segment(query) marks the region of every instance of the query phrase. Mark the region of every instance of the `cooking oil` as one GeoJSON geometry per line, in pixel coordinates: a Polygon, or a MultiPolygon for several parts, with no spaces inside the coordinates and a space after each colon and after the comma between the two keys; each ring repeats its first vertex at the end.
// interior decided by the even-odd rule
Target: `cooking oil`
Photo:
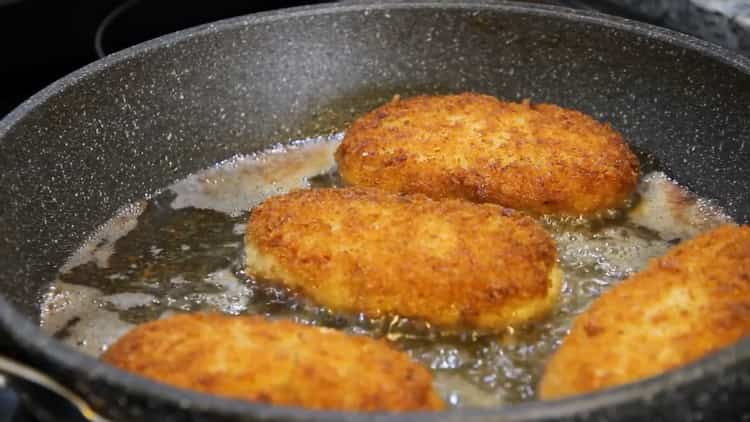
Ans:
{"type": "Polygon", "coordinates": [[[294,189],[337,187],[343,185],[335,170],[334,152],[342,137],[341,133],[277,146],[255,155],[234,157],[211,168],[191,175],[141,201],[127,206],[91,236],[61,268],[57,281],[50,288],[42,308],[42,329],[94,357],[134,325],[180,312],[215,311],[233,315],[256,314],[338,329],[351,333],[383,338],[432,370],[436,389],[451,406],[495,406],[532,400],[545,363],[568,331],[571,320],[607,288],[642,268],[650,258],[660,255],[677,242],[729,220],[719,208],[695,196],[667,177],[647,155],[641,156],[644,172],[632,208],[602,221],[566,221],[549,217],[540,219],[556,240],[563,276],[562,294],[553,312],[543,320],[527,326],[509,327],[503,333],[443,332],[423,322],[402,318],[396,315],[371,320],[362,315],[339,315],[267,280],[254,279],[243,272],[243,237],[248,210],[265,198],[294,189]]]}

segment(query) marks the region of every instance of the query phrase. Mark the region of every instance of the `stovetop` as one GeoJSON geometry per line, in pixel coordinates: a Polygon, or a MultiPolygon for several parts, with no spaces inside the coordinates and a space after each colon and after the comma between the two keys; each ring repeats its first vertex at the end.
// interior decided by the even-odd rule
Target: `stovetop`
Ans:
{"type": "MultiPolygon", "coordinates": [[[[0,118],[25,99],[57,79],[109,53],[163,34],[215,20],[271,9],[323,2],[304,0],[239,2],[232,0],[212,0],[208,2],[187,2],[176,0],[162,0],[158,2],[148,2],[144,0],[88,0],[51,2],[40,0],[0,0],[0,37],[2,43],[0,73],[0,118]]],[[[593,9],[659,24],[669,22],[666,18],[660,21],[658,16],[640,15],[621,6],[626,1],[578,0],[529,0],[534,3],[554,4],[578,8],[593,9]]],[[[16,394],[4,385],[4,381],[0,375],[0,422],[31,422],[35,421],[16,394]]]]}
{"type": "MultiPolygon", "coordinates": [[[[186,2],[178,0],[161,0],[157,2],[142,0],[89,0],[67,1],[21,0],[0,0],[0,46],[0,118],[27,98],[54,81],[106,54],[173,31],[220,19],[271,9],[317,3],[330,2],[325,0],[285,0],[242,2],[231,0],[212,0],[208,2],[186,2]]],[[[605,7],[601,0],[528,0],[535,3],[555,4],[581,8],[605,7]]],[[[622,15],[627,12],[606,5],[606,11],[622,15]]]]}

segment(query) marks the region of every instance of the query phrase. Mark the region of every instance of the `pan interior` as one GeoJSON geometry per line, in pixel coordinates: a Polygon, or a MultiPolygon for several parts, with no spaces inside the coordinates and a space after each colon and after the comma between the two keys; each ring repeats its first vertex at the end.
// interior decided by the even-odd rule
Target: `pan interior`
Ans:
{"type": "MultiPolygon", "coordinates": [[[[662,169],[699,196],[713,200],[739,222],[749,222],[750,194],[745,185],[750,176],[750,125],[746,124],[750,92],[750,66],[746,60],[682,37],[620,21],[514,4],[423,3],[419,4],[374,4],[332,6],[237,19],[174,35],[107,58],[51,86],[0,122],[0,235],[0,292],[18,312],[2,320],[3,341],[60,380],[81,379],[74,387],[89,400],[109,403],[109,412],[126,420],[137,419],[145,411],[162,411],[163,421],[185,419],[181,394],[165,392],[163,401],[154,399],[155,386],[137,383],[54,347],[35,331],[18,330],[18,314],[38,324],[44,299],[61,266],[99,226],[106,223],[125,204],[133,204],[173,182],[230,157],[265,150],[277,142],[341,131],[354,116],[397,94],[479,91],[510,100],[532,99],[581,110],[615,127],[634,146],[654,154],[662,169]],[[127,385],[130,396],[120,406],[107,398],[122,397],[127,385]],[[77,373],[76,363],[97,369],[77,373]]],[[[736,387],[732,373],[716,366],[704,375],[716,382],[685,384],[679,395],[659,395],[631,408],[624,404],[601,418],[638,413],[656,402],[673,410],[700,407],[697,392],[718,395],[736,387]]],[[[229,403],[193,398],[212,418],[224,413],[229,403]]],[[[640,391],[631,390],[610,400],[639,396],[640,391]]],[[[225,419],[242,420],[245,407],[225,419]]],[[[603,403],[597,398],[580,403],[595,407],[603,403]]]]}
{"type": "Polygon", "coordinates": [[[509,327],[499,334],[471,331],[445,332],[418,321],[391,314],[373,320],[362,314],[342,314],[322,307],[272,281],[253,278],[244,273],[243,238],[248,210],[267,197],[299,188],[343,187],[336,171],[333,154],[344,134],[337,133],[281,145],[257,154],[234,157],[181,180],[140,201],[124,207],[88,239],[64,264],[41,309],[42,330],[95,357],[132,326],[180,312],[211,311],[237,315],[265,315],[385,339],[433,371],[434,385],[446,402],[455,407],[476,406],[493,407],[532,400],[546,361],[565,335],[572,318],[608,287],[642,268],[649,258],[660,255],[677,242],[730,220],[719,207],[704,199],[698,198],[667,177],[649,154],[642,154],[644,174],[631,208],[597,221],[541,219],[557,241],[563,278],[561,299],[550,316],[527,326],[509,327]]]}
{"type": "Polygon", "coordinates": [[[250,154],[280,142],[343,130],[351,118],[396,95],[473,91],[488,93],[507,100],[529,99],[577,109],[613,125],[634,146],[652,152],[675,178],[701,196],[711,198],[741,222],[750,217],[750,192],[743,188],[748,175],[750,127],[744,123],[750,98],[750,76],[714,57],[663,38],[653,38],[596,22],[521,7],[392,5],[388,7],[344,7],[333,12],[291,14],[267,19],[242,18],[225,25],[209,26],[189,36],[175,36],[103,61],[57,84],[8,117],[0,130],[0,196],[8,206],[0,208],[0,254],[7,264],[0,268],[0,285],[5,297],[28,317],[38,321],[40,299],[62,263],[94,229],[109,219],[119,208],[200,169],[237,154],[250,154]]]}

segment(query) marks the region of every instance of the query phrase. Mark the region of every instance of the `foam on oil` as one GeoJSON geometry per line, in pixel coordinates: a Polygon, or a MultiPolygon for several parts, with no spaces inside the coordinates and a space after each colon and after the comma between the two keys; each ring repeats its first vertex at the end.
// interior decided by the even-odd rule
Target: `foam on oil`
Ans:
{"type": "Polygon", "coordinates": [[[41,328],[86,353],[96,356],[134,325],[178,312],[210,310],[236,315],[253,314],[336,328],[352,333],[385,338],[432,370],[436,389],[452,406],[495,406],[532,399],[545,362],[563,338],[573,317],[585,309],[603,290],[642,268],[649,258],[663,254],[672,244],[729,220],[718,208],[688,192],[661,172],[651,169],[640,181],[637,204],[620,217],[594,223],[571,223],[548,218],[542,220],[557,242],[564,277],[562,297],[551,316],[528,327],[509,327],[505,333],[490,336],[472,332],[447,334],[419,322],[393,316],[372,320],[360,315],[340,315],[320,307],[281,287],[246,276],[242,269],[243,234],[248,210],[267,197],[294,189],[339,186],[333,155],[342,134],[296,142],[249,156],[238,156],[181,180],[148,200],[126,207],[95,233],[62,267],[57,281],[50,288],[42,307],[41,328]]]}

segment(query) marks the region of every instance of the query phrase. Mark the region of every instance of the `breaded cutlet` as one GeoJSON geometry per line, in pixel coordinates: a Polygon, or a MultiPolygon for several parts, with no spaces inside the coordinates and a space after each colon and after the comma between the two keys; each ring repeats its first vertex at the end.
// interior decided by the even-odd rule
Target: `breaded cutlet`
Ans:
{"type": "Polygon", "coordinates": [[[487,95],[465,93],[457,95],[420,96],[388,102],[356,119],[346,131],[344,139],[335,154],[339,172],[347,185],[370,186],[393,192],[422,193],[434,198],[462,198],[476,202],[490,202],[535,214],[578,215],[591,216],[622,206],[635,189],[639,173],[639,162],[618,132],[582,113],[554,105],[504,102],[487,95]]]}
{"type": "Polygon", "coordinates": [[[539,396],[545,400],[593,391],[639,380],[688,363],[735,342],[750,333],[750,227],[725,225],[680,244],[661,257],[650,262],[647,268],[603,293],[586,311],[575,319],[571,331],[548,363],[539,388],[539,396]]]}
{"type": "Polygon", "coordinates": [[[268,199],[252,210],[246,229],[245,243],[247,272],[256,277],[281,283],[300,292],[317,303],[339,312],[364,314],[370,317],[393,315],[425,321],[445,329],[477,329],[495,331],[541,317],[556,303],[560,288],[556,246],[546,231],[534,220],[517,212],[491,204],[477,204],[460,200],[434,201],[423,195],[401,195],[368,188],[301,190],[268,199]]]}
{"type": "Polygon", "coordinates": [[[323,410],[370,411],[408,411],[441,409],[445,406],[433,390],[431,375],[427,369],[412,361],[407,355],[392,348],[385,342],[361,336],[348,335],[334,330],[302,325],[287,321],[273,321],[258,317],[195,313],[173,316],[137,326],[109,347],[100,359],[116,367],[168,385],[231,398],[263,403],[323,410]]]}

